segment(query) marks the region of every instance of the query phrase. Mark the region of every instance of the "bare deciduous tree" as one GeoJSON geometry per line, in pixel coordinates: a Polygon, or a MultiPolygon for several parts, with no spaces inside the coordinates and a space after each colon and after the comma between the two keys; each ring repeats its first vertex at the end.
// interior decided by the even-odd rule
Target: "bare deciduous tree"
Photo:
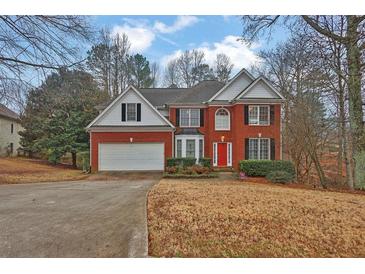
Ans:
{"type": "Polygon", "coordinates": [[[217,80],[224,83],[228,82],[229,79],[233,68],[234,66],[231,61],[229,57],[225,54],[223,53],[219,53],[221,54],[217,54],[215,62],[214,70],[215,76],[217,80]]]}

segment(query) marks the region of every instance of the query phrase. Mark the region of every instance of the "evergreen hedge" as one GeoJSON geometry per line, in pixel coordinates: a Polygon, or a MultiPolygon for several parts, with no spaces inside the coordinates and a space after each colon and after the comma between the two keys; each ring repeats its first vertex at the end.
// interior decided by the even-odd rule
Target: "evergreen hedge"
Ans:
{"type": "Polygon", "coordinates": [[[190,167],[196,164],[196,158],[188,157],[184,157],[186,158],[168,158],[167,161],[167,167],[179,166],[186,167],[190,167]]]}
{"type": "Polygon", "coordinates": [[[200,158],[199,160],[199,164],[204,167],[206,167],[210,169],[211,167],[211,158],[200,158]]]}
{"type": "Polygon", "coordinates": [[[295,170],[294,166],[291,161],[277,160],[242,160],[244,161],[240,161],[239,165],[240,167],[240,171],[244,172],[247,176],[254,176],[263,177],[267,176],[270,172],[275,171],[284,171],[291,175],[294,179],[295,175],[295,170]]]}

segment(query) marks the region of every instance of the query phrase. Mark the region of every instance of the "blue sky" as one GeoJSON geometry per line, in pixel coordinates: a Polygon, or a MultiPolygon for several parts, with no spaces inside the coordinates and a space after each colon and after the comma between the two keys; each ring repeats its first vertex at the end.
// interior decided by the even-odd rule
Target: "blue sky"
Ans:
{"type": "Polygon", "coordinates": [[[238,16],[94,16],[93,23],[98,27],[107,27],[114,33],[126,33],[131,41],[132,45],[131,50],[136,53],[141,53],[146,56],[152,62],[158,62],[162,67],[170,60],[183,52],[184,50],[197,48],[203,50],[206,56],[206,61],[210,64],[213,64],[215,55],[222,52],[227,54],[231,59],[235,66],[235,72],[243,67],[247,68],[254,63],[258,61],[257,56],[258,51],[262,49],[267,49],[282,41],[288,36],[284,29],[279,28],[272,36],[271,40],[264,39],[255,43],[250,47],[237,40],[242,33],[242,25],[238,16]]]}

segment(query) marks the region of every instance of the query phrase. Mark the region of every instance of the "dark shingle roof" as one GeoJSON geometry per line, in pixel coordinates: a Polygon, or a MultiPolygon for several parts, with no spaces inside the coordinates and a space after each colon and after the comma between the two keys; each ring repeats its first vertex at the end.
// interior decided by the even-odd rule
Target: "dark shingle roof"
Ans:
{"type": "Polygon", "coordinates": [[[3,117],[15,120],[19,120],[19,115],[5,106],[6,105],[0,104],[0,116],[3,117]]]}
{"type": "Polygon", "coordinates": [[[206,80],[190,88],[158,88],[138,89],[146,99],[150,101],[152,105],[157,106],[163,106],[164,104],[183,103],[194,103],[199,104],[208,100],[219,90],[225,85],[220,82],[213,80],[206,80]]]}
{"type": "Polygon", "coordinates": [[[166,104],[174,103],[181,95],[185,93],[185,92],[189,90],[185,88],[142,88],[138,89],[142,94],[152,105],[157,106],[162,106],[166,104]]]}

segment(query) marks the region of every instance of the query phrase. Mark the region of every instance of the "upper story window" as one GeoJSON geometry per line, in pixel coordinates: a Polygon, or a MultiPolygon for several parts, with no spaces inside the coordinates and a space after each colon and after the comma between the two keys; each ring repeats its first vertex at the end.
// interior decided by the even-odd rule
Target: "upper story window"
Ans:
{"type": "Polygon", "coordinates": [[[137,111],[136,104],[127,104],[127,121],[136,121],[137,119],[137,111]]]}
{"type": "Polygon", "coordinates": [[[218,130],[230,130],[230,116],[229,111],[223,108],[221,108],[217,110],[215,114],[215,129],[218,130]]]}
{"type": "Polygon", "coordinates": [[[180,109],[180,126],[183,127],[199,127],[200,125],[200,109],[180,109]]]}
{"type": "Polygon", "coordinates": [[[249,125],[269,125],[270,123],[270,119],[269,115],[270,111],[270,106],[256,106],[250,105],[248,111],[248,116],[249,125]]]}
{"type": "Polygon", "coordinates": [[[137,122],[141,121],[141,103],[122,103],[121,106],[121,119],[123,122],[128,121],[137,121],[137,122]]]}

